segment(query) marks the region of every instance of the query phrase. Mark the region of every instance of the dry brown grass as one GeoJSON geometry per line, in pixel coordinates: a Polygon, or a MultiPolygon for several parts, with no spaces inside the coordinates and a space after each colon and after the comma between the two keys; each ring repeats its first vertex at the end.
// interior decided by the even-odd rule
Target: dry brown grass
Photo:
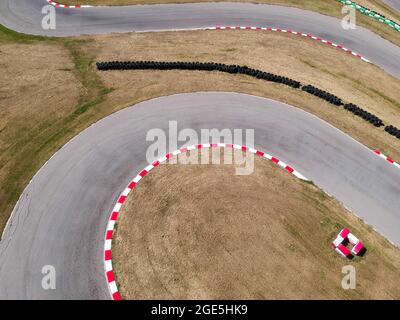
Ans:
{"type": "MultiPolygon", "coordinates": [[[[336,0],[255,0],[226,0],[229,2],[241,2],[260,3],[273,4],[297,7],[318,12],[323,14],[341,18],[343,15],[341,12],[342,5],[336,0]]],[[[168,0],[85,0],[64,0],[65,3],[72,4],[110,5],[148,4],[167,3],[214,2],[223,2],[224,0],[168,0]]],[[[399,45],[400,45],[400,32],[396,31],[380,22],[363,14],[358,12],[357,15],[357,24],[364,27],[368,28],[399,45]]],[[[395,10],[386,4],[379,0],[358,0],[354,2],[374,10],[400,23],[400,14],[395,10]]]]}
{"type": "Polygon", "coordinates": [[[254,174],[246,176],[235,176],[233,165],[162,165],[147,175],[131,193],[122,209],[114,238],[113,253],[113,262],[120,291],[125,298],[132,299],[383,299],[400,299],[398,270],[400,263],[400,252],[334,200],[309,183],[302,182],[269,161],[256,157],[254,174]],[[347,226],[364,241],[369,249],[364,257],[358,257],[351,261],[343,258],[333,251],[329,244],[342,226],[347,226]],[[351,264],[356,268],[357,286],[355,290],[344,290],[341,286],[343,266],[351,264]]]}
{"type": "Polygon", "coordinates": [[[71,71],[74,67],[69,54],[62,46],[43,43],[23,44],[3,43],[0,49],[0,66],[1,70],[0,79],[0,203],[1,207],[0,222],[0,231],[3,227],[17,196],[16,192],[26,186],[27,181],[32,174],[32,169],[37,169],[55,150],[53,145],[46,153],[39,153],[41,146],[38,142],[44,143],[50,136],[52,124],[70,113],[77,106],[81,88],[79,83],[71,71]]]}
{"type": "MultiPolygon", "coordinates": [[[[41,43],[27,45],[15,44],[10,44],[2,45],[0,50],[2,76],[0,80],[0,130],[12,121],[17,121],[28,125],[29,121],[33,121],[46,118],[50,114],[61,115],[71,110],[76,105],[79,94],[79,88],[75,79],[71,72],[73,65],[67,52],[59,46],[49,45],[41,43]]],[[[13,141],[2,141],[1,150],[3,152],[11,145],[13,141]]],[[[19,126],[18,130],[23,129],[19,126]]]]}

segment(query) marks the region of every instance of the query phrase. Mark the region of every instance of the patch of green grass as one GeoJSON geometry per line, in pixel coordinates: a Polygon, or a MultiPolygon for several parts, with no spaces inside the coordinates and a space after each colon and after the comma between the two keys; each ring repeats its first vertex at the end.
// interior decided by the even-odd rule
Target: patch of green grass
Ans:
{"type": "Polygon", "coordinates": [[[30,43],[42,41],[55,42],[59,40],[56,38],[51,38],[43,36],[39,36],[29,35],[24,34],[11,30],[4,26],[0,24],[0,43],[8,43],[6,42],[15,43],[30,43]]]}
{"type": "Polygon", "coordinates": [[[78,104],[72,112],[64,117],[50,115],[43,121],[25,133],[12,137],[12,143],[7,149],[2,151],[0,159],[0,169],[8,166],[0,188],[0,231],[4,227],[13,206],[30,179],[49,157],[53,154],[75,134],[83,129],[96,118],[95,111],[89,112],[104,101],[106,97],[113,89],[105,86],[96,72],[94,64],[95,57],[82,49],[88,40],[58,39],[54,40],[43,37],[29,36],[20,34],[0,26],[0,42],[21,43],[30,43],[42,41],[64,46],[70,54],[74,65],[72,71],[82,87],[78,104]]]}
{"type": "Polygon", "coordinates": [[[302,238],[300,234],[296,228],[292,225],[288,224],[286,224],[286,228],[288,232],[296,238],[298,239],[302,239],[302,238]]]}
{"type": "Polygon", "coordinates": [[[321,213],[325,213],[329,212],[329,208],[325,205],[325,203],[329,198],[329,197],[325,192],[321,191],[315,187],[315,184],[311,182],[304,184],[302,189],[301,192],[304,199],[308,201],[318,208],[319,209],[321,213]]]}
{"type": "Polygon", "coordinates": [[[227,48],[220,51],[227,52],[235,52],[239,49],[235,48],[227,48]]]}
{"type": "Polygon", "coordinates": [[[95,57],[91,54],[86,53],[82,50],[82,46],[90,40],[65,40],[64,45],[71,55],[74,65],[74,74],[81,84],[83,89],[79,100],[79,104],[75,110],[70,115],[65,118],[66,123],[72,121],[95,106],[103,102],[106,95],[114,90],[105,86],[98,75],[95,70],[95,57]]]}
{"type": "Polygon", "coordinates": [[[320,221],[320,225],[325,228],[330,227],[332,226],[332,222],[330,218],[329,217],[325,217],[320,221]]]}

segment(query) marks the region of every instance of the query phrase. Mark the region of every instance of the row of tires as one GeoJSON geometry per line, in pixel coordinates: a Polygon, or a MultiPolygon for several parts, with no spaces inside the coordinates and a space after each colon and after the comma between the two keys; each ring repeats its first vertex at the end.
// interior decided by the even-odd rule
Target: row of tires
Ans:
{"type": "MultiPolygon", "coordinates": [[[[292,79],[244,66],[234,65],[229,65],[220,63],[206,62],[171,62],[149,61],[111,61],[109,62],[97,62],[97,69],[102,71],[111,70],[145,70],[149,69],[154,70],[187,70],[210,71],[219,71],[234,74],[243,74],[268,81],[279,83],[295,88],[300,88],[304,91],[320,98],[336,106],[340,106],[344,105],[344,109],[348,111],[379,128],[384,125],[383,121],[376,116],[351,103],[344,104],[342,100],[333,94],[317,88],[311,85],[306,85],[302,86],[300,82],[292,79]]],[[[385,131],[394,136],[400,139],[400,130],[395,127],[390,125],[385,127],[385,131]]]]}
{"type": "Polygon", "coordinates": [[[320,98],[325,100],[330,103],[336,106],[340,106],[344,104],[343,103],[341,99],[336,96],[332,94],[317,88],[311,85],[307,85],[302,87],[302,90],[309,93],[314,95],[320,98]]]}
{"type": "Polygon", "coordinates": [[[385,127],[385,131],[399,139],[400,139],[400,129],[397,128],[391,125],[385,127]]]}
{"type": "Polygon", "coordinates": [[[234,65],[229,65],[220,63],[206,62],[170,62],[148,61],[112,61],[110,62],[103,62],[97,63],[97,68],[102,71],[107,70],[144,70],[148,69],[159,70],[186,70],[209,71],[217,71],[235,74],[243,74],[260,79],[286,85],[295,88],[300,88],[301,83],[292,79],[244,66],[234,65]]]}
{"type": "Polygon", "coordinates": [[[349,111],[374,125],[374,126],[379,127],[384,125],[383,121],[381,119],[365,110],[364,110],[356,105],[351,103],[349,103],[344,105],[344,108],[349,111]]]}

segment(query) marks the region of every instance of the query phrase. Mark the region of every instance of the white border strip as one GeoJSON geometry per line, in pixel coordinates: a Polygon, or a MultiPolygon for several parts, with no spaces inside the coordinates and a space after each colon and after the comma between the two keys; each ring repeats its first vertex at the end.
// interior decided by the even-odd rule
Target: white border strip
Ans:
{"type": "Polygon", "coordinates": [[[87,8],[94,7],[90,5],[66,5],[50,0],[46,0],[49,4],[54,6],[58,8],[67,8],[72,9],[87,8]]]}
{"type": "Polygon", "coordinates": [[[379,149],[375,149],[377,150],[373,150],[373,152],[383,159],[385,160],[396,167],[400,169],[400,164],[396,162],[391,158],[382,153],[379,149]]]}

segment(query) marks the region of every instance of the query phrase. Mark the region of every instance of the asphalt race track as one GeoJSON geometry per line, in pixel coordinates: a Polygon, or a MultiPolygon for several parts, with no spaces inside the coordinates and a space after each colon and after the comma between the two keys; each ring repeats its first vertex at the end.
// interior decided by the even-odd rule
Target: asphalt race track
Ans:
{"type": "MultiPolygon", "coordinates": [[[[130,179],[147,164],[145,154],[150,142],[146,142],[146,131],[155,128],[167,129],[169,120],[177,120],[179,129],[226,128],[255,129],[255,147],[276,156],[293,166],[396,244],[400,246],[400,196],[400,170],[380,158],[364,146],[327,123],[301,110],[276,101],[237,93],[214,93],[208,92],[176,95],[150,100],[118,112],[100,121],[84,131],[58,151],[35,176],[23,193],[13,213],[0,244],[0,299],[110,299],[103,267],[103,241],[108,215],[117,198],[130,179]],[[41,288],[42,268],[45,264],[55,266],[57,274],[57,289],[46,291],[41,288]]],[[[297,9],[274,6],[246,4],[201,4],[118,7],[103,7],[77,10],[57,9],[57,30],[45,32],[40,26],[42,16],[40,12],[46,0],[0,0],[0,23],[20,32],[59,36],[98,33],[203,28],[219,25],[273,26],[307,32],[340,43],[356,51],[394,75],[400,78],[400,48],[362,27],[345,33],[337,19],[297,9]]]]}
{"type": "Polygon", "coordinates": [[[204,128],[255,128],[255,147],[278,157],[294,167],[367,221],[399,245],[400,205],[400,170],[380,158],[364,146],[325,122],[301,110],[272,100],[236,93],[196,93],[170,96],[147,101],[121,111],[95,124],[83,132],[60,150],[38,173],[25,191],[15,210],[11,223],[0,246],[0,298],[47,299],[104,299],[109,297],[103,272],[102,255],[104,232],[108,215],[119,194],[134,175],[146,165],[145,154],[150,142],[145,142],[148,129],[161,128],[168,132],[168,120],[178,120],[178,129],[191,128],[197,130],[204,128]],[[45,265],[54,265],[57,271],[57,290],[44,291],[41,287],[41,268],[45,265]]]}
{"type": "Polygon", "coordinates": [[[43,6],[48,3],[44,0],[0,0],[0,23],[14,30],[30,34],[58,36],[119,32],[142,31],[153,31],[202,28],[220,25],[267,26],[294,30],[313,34],[320,37],[343,45],[355,51],[393,75],[400,79],[400,48],[370,31],[360,27],[354,30],[345,31],[341,26],[340,20],[316,13],[295,8],[259,4],[227,3],[180,4],[160,5],[146,5],[119,7],[99,7],[75,9],[57,9],[56,30],[43,30],[41,24],[44,15],[40,13],[43,6]]]}

